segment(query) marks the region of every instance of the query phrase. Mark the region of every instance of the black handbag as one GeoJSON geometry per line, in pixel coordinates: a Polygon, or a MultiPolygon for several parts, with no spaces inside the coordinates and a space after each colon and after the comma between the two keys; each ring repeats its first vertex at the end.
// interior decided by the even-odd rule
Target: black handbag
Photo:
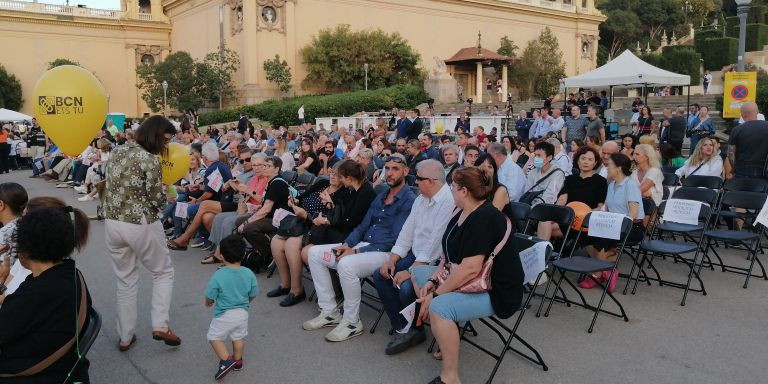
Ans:
{"type": "Polygon", "coordinates": [[[293,215],[289,215],[282,219],[278,228],[277,229],[277,235],[284,237],[296,237],[304,235],[308,228],[306,220],[297,216],[293,215]]]}
{"type": "Polygon", "coordinates": [[[559,170],[559,168],[555,168],[546,175],[542,177],[530,188],[520,197],[518,201],[530,205],[542,194],[543,194],[544,190],[534,191],[532,190],[548,178],[557,171],[559,170]]]}

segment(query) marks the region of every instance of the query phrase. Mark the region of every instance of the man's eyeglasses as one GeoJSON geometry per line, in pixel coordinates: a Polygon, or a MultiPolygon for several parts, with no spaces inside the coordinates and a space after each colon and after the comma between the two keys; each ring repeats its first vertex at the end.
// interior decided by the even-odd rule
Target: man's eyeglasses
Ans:
{"type": "Polygon", "coordinates": [[[238,160],[240,164],[243,164],[247,162],[251,162],[251,157],[244,159],[240,159],[238,160]]]}
{"type": "Polygon", "coordinates": [[[415,177],[416,181],[420,181],[431,180],[438,180],[434,178],[424,177],[417,175],[415,177]]]}

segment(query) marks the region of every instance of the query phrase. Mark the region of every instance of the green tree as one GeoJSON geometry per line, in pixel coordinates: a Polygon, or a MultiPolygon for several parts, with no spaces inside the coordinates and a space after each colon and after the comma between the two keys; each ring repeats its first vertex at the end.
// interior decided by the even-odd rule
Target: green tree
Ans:
{"type": "Polygon", "coordinates": [[[314,36],[311,43],[300,50],[300,55],[307,70],[307,75],[301,84],[303,88],[325,89],[334,91],[357,90],[365,88],[364,64],[369,63],[368,79],[369,87],[376,88],[400,84],[420,83],[424,78],[424,71],[418,67],[420,56],[399,33],[389,34],[380,30],[352,31],[349,25],[340,25],[333,29],[324,29],[314,36]]]}
{"type": "Polygon", "coordinates": [[[20,81],[12,74],[8,73],[2,64],[0,64],[0,108],[4,108],[17,111],[21,108],[23,104],[22,91],[20,81]]]}
{"type": "Polygon", "coordinates": [[[58,58],[48,63],[48,70],[52,69],[59,66],[66,65],[70,65],[81,66],[78,62],[64,58],[58,58]]]}
{"type": "Polygon", "coordinates": [[[679,38],[688,34],[688,28],[685,24],[686,17],[682,0],[598,0],[595,6],[606,15],[607,19],[600,27],[601,44],[605,45],[609,50],[610,56],[614,57],[624,49],[629,48],[638,41],[644,46],[648,42],[654,47],[658,47],[660,38],[664,31],[670,36],[674,31],[679,38]]]}
{"type": "Polygon", "coordinates": [[[281,60],[279,55],[275,55],[275,58],[266,60],[263,65],[267,80],[276,83],[281,92],[286,93],[291,89],[291,78],[292,80],[291,69],[286,60],[281,60]]]}
{"type": "Polygon", "coordinates": [[[142,65],[136,70],[139,80],[137,86],[142,92],[142,98],[154,113],[163,110],[163,81],[168,81],[167,102],[169,107],[181,111],[192,109],[198,109],[207,103],[219,103],[220,108],[224,101],[234,97],[235,91],[232,82],[232,75],[239,67],[239,59],[235,51],[224,48],[218,51],[207,54],[202,61],[196,61],[187,52],[181,51],[174,52],[159,63],[148,65],[142,65]]]}
{"type": "Polygon", "coordinates": [[[565,77],[565,67],[557,38],[547,26],[541,33],[537,39],[529,41],[520,58],[511,78],[512,82],[518,89],[521,99],[528,99],[532,94],[541,99],[548,97],[558,91],[559,85],[559,80],[565,77]]]}
{"type": "Polygon", "coordinates": [[[137,68],[139,79],[137,86],[143,92],[141,97],[153,112],[160,112],[163,108],[163,97],[164,93],[162,85],[164,80],[168,83],[167,94],[167,100],[169,108],[181,111],[192,109],[197,109],[203,105],[203,99],[198,96],[198,82],[195,74],[197,69],[194,60],[187,52],[177,51],[169,55],[161,62],[149,65],[142,65],[137,68]]]}
{"type": "Polygon", "coordinates": [[[507,56],[511,58],[516,58],[516,53],[519,48],[506,34],[500,40],[500,46],[498,50],[497,48],[497,53],[503,55],[507,56]]]}
{"type": "Polygon", "coordinates": [[[208,53],[201,62],[196,63],[196,73],[199,82],[198,91],[203,100],[214,103],[218,103],[221,109],[223,103],[234,98],[235,92],[232,76],[240,68],[240,61],[237,53],[225,47],[220,47],[219,51],[208,53]]]}

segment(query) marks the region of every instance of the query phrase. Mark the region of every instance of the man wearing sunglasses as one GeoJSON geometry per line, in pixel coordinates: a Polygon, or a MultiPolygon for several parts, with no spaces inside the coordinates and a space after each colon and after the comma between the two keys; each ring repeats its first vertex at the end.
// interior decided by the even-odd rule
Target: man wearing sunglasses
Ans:
{"type": "Polygon", "coordinates": [[[420,194],[415,200],[410,213],[397,238],[395,245],[389,254],[389,258],[372,277],[381,300],[395,332],[385,351],[389,355],[397,354],[426,340],[426,336],[422,326],[414,326],[406,330],[407,320],[399,313],[417,298],[411,280],[410,267],[421,265],[433,265],[440,255],[440,240],[455,207],[453,197],[450,188],[446,182],[446,176],[441,163],[437,160],[429,159],[419,163],[417,167],[416,179],[420,194]]]}
{"type": "Polygon", "coordinates": [[[319,316],[305,322],[302,327],[309,331],[331,326],[337,326],[325,337],[327,341],[340,342],[363,333],[363,325],[359,317],[361,298],[361,288],[360,279],[371,275],[390,259],[390,251],[394,245],[412,208],[416,195],[405,183],[405,178],[409,171],[406,161],[399,155],[394,155],[385,161],[386,181],[390,188],[376,196],[362,221],[345,240],[342,244],[316,245],[309,248],[309,265],[317,295],[321,312],[319,316]],[[344,296],[344,317],[338,310],[329,269],[336,269],[344,296]]]}

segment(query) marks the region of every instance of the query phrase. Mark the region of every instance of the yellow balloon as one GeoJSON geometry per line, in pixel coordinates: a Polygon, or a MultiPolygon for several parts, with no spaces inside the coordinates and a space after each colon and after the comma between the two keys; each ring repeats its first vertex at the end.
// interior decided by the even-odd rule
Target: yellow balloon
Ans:
{"type": "Polygon", "coordinates": [[[107,114],[108,104],[106,93],[100,81],[89,71],[79,66],[65,65],[50,69],[39,79],[35,87],[33,100],[37,103],[35,117],[45,133],[62,152],[71,156],[78,156],[96,136],[100,130],[107,114]]]}
{"type": "Polygon", "coordinates": [[[442,134],[444,130],[444,124],[441,122],[436,124],[436,134],[442,134]]]}
{"type": "Polygon", "coordinates": [[[164,184],[171,185],[175,183],[183,177],[184,177],[189,168],[190,162],[190,157],[188,149],[184,145],[174,142],[169,144],[168,155],[161,158],[162,170],[162,180],[164,184]]]}

